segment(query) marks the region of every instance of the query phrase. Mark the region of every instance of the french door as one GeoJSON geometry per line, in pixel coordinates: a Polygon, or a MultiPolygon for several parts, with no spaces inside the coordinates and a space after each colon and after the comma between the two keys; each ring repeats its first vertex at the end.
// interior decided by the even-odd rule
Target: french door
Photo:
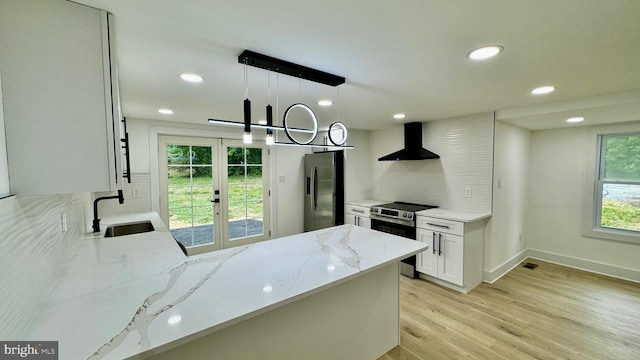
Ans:
{"type": "Polygon", "coordinates": [[[175,239],[186,247],[190,255],[210,251],[251,243],[269,238],[269,198],[267,166],[268,152],[262,144],[247,145],[235,140],[184,137],[159,136],[160,209],[162,217],[175,239]]]}

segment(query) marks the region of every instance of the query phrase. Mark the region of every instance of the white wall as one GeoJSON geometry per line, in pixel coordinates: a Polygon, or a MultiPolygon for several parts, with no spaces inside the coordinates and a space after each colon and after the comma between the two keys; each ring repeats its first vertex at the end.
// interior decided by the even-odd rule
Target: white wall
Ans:
{"type": "Polygon", "coordinates": [[[371,132],[370,143],[371,153],[370,157],[372,172],[372,197],[376,199],[429,204],[452,209],[475,212],[491,212],[492,192],[493,146],[493,113],[476,115],[423,123],[423,147],[439,155],[440,159],[416,161],[376,161],[380,157],[401,149],[404,141],[403,126],[399,125],[391,128],[371,132]],[[472,188],[472,198],[466,198],[464,190],[468,187],[472,188]]]}
{"type": "MultiPolygon", "coordinates": [[[[629,243],[585,237],[581,235],[582,208],[583,206],[585,170],[589,162],[596,162],[595,152],[588,151],[596,140],[593,129],[586,127],[579,127],[554,130],[534,131],[531,135],[531,158],[528,213],[525,231],[525,239],[531,256],[589,270],[640,281],[640,244],[629,243]]],[[[613,125],[599,127],[600,133],[615,132],[620,126],[613,125]]],[[[635,131],[640,131],[640,123],[634,123],[635,131]]]]}
{"type": "Polygon", "coordinates": [[[493,200],[493,214],[487,224],[488,228],[485,238],[485,272],[484,277],[485,281],[493,282],[504,273],[520,262],[525,257],[526,243],[524,237],[524,231],[528,201],[530,142],[530,131],[500,121],[496,121],[495,134],[493,200]]]}
{"type": "Polygon", "coordinates": [[[348,144],[355,147],[351,150],[345,150],[345,201],[348,201],[371,198],[372,193],[371,170],[371,150],[369,140],[370,132],[362,130],[353,130],[349,129],[348,144]]]}
{"type": "Polygon", "coordinates": [[[279,146],[274,147],[272,162],[275,161],[275,166],[276,190],[272,200],[276,214],[272,217],[275,221],[273,237],[280,237],[300,233],[304,231],[304,154],[308,152],[308,149],[302,148],[279,146]]]}
{"type": "Polygon", "coordinates": [[[21,335],[42,302],[47,296],[64,268],[68,256],[67,249],[71,242],[87,230],[90,199],[88,193],[42,196],[18,196],[0,199],[0,261],[0,318],[0,340],[21,340],[21,335]],[[66,223],[66,231],[63,233],[62,216],[66,223]]]}

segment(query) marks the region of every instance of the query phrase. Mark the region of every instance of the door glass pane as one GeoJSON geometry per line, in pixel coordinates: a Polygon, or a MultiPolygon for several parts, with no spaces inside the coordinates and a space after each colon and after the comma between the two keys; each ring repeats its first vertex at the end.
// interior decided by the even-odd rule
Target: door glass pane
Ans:
{"type": "Polygon", "coordinates": [[[213,178],[212,147],[206,146],[196,146],[169,144],[167,148],[168,192],[169,218],[169,229],[176,240],[189,247],[214,243],[213,198],[213,178]]]}
{"type": "Polygon", "coordinates": [[[262,148],[228,147],[228,167],[227,171],[228,179],[228,218],[229,240],[235,240],[247,237],[260,235],[264,234],[263,213],[264,200],[263,183],[262,148]]]}

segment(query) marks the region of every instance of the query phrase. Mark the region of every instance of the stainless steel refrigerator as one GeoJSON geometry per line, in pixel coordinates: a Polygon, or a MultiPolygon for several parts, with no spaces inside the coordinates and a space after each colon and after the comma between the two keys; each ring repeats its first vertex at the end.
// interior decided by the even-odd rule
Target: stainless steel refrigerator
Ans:
{"type": "Polygon", "coordinates": [[[304,231],[310,231],[329,227],[344,224],[344,151],[336,151],[320,152],[305,155],[304,224],[304,231]]]}

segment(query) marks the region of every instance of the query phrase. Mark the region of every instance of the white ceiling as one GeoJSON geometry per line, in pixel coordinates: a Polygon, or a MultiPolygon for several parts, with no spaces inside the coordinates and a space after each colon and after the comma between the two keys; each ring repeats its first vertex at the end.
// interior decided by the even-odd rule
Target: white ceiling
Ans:
{"type": "MultiPolygon", "coordinates": [[[[244,95],[244,66],[237,61],[238,55],[246,49],[346,77],[347,83],[336,88],[282,75],[271,75],[272,105],[278,95],[280,116],[286,107],[296,102],[311,104],[324,127],[339,117],[349,128],[378,129],[398,124],[391,116],[398,112],[407,113],[405,121],[428,121],[500,110],[498,118],[529,129],[562,127],[568,114],[586,116],[585,125],[618,121],[640,120],[640,1],[636,0],[450,0],[356,1],[334,0],[317,1],[295,0],[250,1],[172,0],[76,0],[81,3],[108,10],[115,15],[117,53],[124,116],[205,124],[208,118],[241,120],[244,95]],[[501,44],[505,49],[497,58],[473,63],[464,56],[474,48],[490,44],[501,44]],[[194,72],[206,77],[203,84],[188,84],[179,79],[178,73],[194,72]],[[528,91],[540,85],[555,85],[558,91],[544,96],[532,96],[528,91]],[[331,98],[337,103],[327,110],[314,104],[321,98],[331,98]],[[171,108],[176,112],[169,116],[157,114],[158,108],[171,108]]],[[[254,121],[261,117],[267,101],[268,71],[248,67],[249,96],[253,104],[254,121]]]]}

